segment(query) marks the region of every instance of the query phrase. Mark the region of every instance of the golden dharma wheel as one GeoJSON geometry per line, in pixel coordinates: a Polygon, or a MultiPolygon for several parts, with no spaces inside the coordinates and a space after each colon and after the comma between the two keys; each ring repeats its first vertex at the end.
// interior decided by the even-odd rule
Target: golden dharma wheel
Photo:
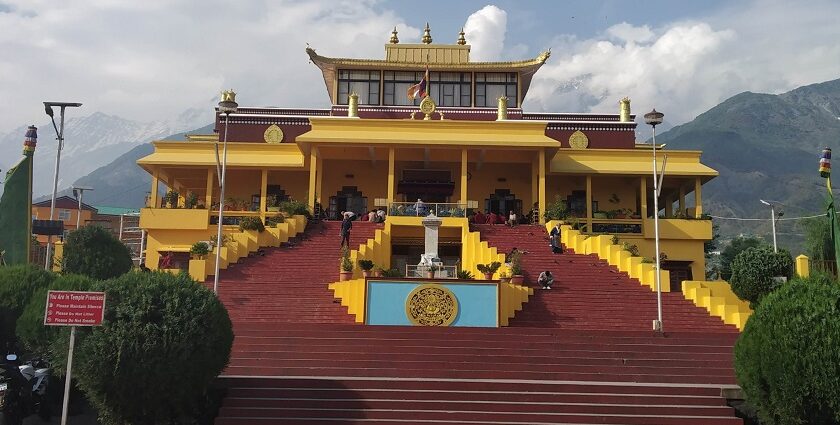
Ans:
{"type": "Polygon", "coordinates": [[[588,138],[581,130],[577,130],[570,136],[569,141],[569,146],[573,149],[587,149],[589,142],[588,138]]]}
{"type": "Polygon", "coordinates": [[[456,297],[449,289],[439,285],[429,284],[417,286],[408,296],[406,302],[406,314],[410,322],[415,325],[422,326],[450,326],[454,321],[458,314],[458,302],[456,297]]]}
{"type": "Polygon", "coordinates": [[[284,136],[283,132],[281,128],[275,124],[272,124],[265,130],[264,135],[264,139],[266,143],[274,144],[282,142],[284,136]]]}

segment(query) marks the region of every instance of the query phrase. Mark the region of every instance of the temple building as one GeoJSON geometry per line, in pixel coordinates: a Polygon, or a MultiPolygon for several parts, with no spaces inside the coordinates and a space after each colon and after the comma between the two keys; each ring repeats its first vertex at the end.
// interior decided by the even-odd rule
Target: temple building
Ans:
{"type": "Polygon", "coordinates": [[[420,44],[400,43],[396,28],[385,48],[385,59],[353,59],[324,56],[307,46],[306,55],[323,75],[324,88],[312,87],[313,91],[326,89],[332,107],[325,109],[241,106],[228,116],[217,111],[214,135],[190,135],[186,141],[156,140],[153,153],[137,161],[153,178],[148,207],[141,211],[141,224],[148,233],[146,265],[154,270],[165,252],[185,256],[194,242],[214,239],[220,201],[225,203],[225,233],[237,233],[240,218],[257,217],[264,222],[280,214],[278,204],[289,199],[305,202],[315,219],[336,220],[346,210],[361,216],[382,208],[391,224],[385,253],[376,256],[386,266],[401,270],[423,252],[421,216],[431,213],[446,220],[440,234],[441,258],[445,264],[461,267],[468,263],[463,232],[452,226],[488,212],[507,217],[513,211],[524,224],[559,219],[582,235],[615,235],[621,242],[636,246],[641,257],[654,258],[654,215],[659,215],[663,268],[670,271],[670,290],[678,291],[682,280],[704,279],[704,243],[712,238],[712,221],[703,219],[702,186],[719,173],[700,162],[702,152],[656,148],[660,159],[668,155],[658,211],[653,211],[652,144],[636,142],[636,118],[627,99],[615,99],[616,113],[526,112],[522,107],[534,75],[550,58],[550,51],[520,61],[473,62],[463,32],[454,44],[434,44],[428,27],[420,44]],[[226,199],[220,199],[215,150],[227,137],[226,199]],[[421,81],[423,94],[412,99],[406,95],[421,81]],[[171,196],[161,196],[164,184],[171,196]]]}

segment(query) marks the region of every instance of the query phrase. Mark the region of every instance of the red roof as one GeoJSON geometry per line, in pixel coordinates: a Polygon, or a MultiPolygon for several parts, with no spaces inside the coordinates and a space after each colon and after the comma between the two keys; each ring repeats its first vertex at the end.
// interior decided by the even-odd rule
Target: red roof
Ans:
{"type": "MultiPolygon", "coordinates": [[[[64,195],[56,198],[56,208],[67,209],[78,209],[79,205],[78,201],[72,197],[64,195]]],[[[51,207],[51,199],[47,199],[47,200],[32,204],[35,207],[51,207]]],[[[91,211],[95,213],[99,211],[96,208],[82,202],[81,206],[82,209],[91,211]]]]}

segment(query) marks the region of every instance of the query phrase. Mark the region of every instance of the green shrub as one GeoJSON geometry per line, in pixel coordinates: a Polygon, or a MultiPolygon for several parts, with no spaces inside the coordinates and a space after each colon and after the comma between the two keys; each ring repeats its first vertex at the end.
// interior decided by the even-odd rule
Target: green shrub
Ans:
{"type": "Polygon", "coordinates": [[[636,257],[640,256],[640,252],[638,246],[635,244],[631,244],[627,242],[623,242],[622,245],[622,250],[629,252],[631,256],[636,257]]]}
{"type": "Polygon", "coordinates": [[[466,270],[458,270],[457,275],[458,279],[467,280],[475,279],[473,275],[470,271],[466,270]]]}
{"type": "Polygon", "coordinates": [[[569,217],[569,212],[565,201],[558,199],[551,203],[546,206],[546,210],[544,214],[546,220],[564,220],[569,217]]]}
{"type": "Polygon", "coordinates": [[[840,339],[840,288],[831,277],[818,276],[805,280],[796,279],[766,297],[751,316],[735,347],[735,368],[739,384],[743,389],[749,402],[757,411],[762,422],[769,425],[795,424],[840,425],[840,351],[837,344],[840,339]]]}
{"type": "Polygon", "coordinates": [[[398,270],[395,268],[389,268],[391,269],[383,270],[383,277],[395,277],[399,278],[400,277],[404,277],[402,273],[398,270]]]}
{"type": "Polygon", "coordinates": [[[239,227],[240,231],[250,230],[252,231],[265,232],[265,227],[262,221],[259,217],[244,217],[240,220],[239,227]]]}
{"type": "Polygon", "coordinates": [[[107,279],[119,276],[132,269],[133,263],[129,249],[106,229],[96,225],[82,227],[78,230],[69,233],[65,241],[62,263],[62,268],[65,273],[85,275],[94,279],[107,279]]]}
{"type": "Polygon", "coordinates": [[[780,250],[777,254],[767,247],[755,247],[746,249],[737,255],[731,265],[732,274],[730,283],[733,291],[740,299],[749,301],[753,310],[761,300],[761,299],[781,285],[774,277],[783,277],[790,279],[793,273],[793,261],[788,251],[780,250]]]}
{"type": "Polygon", "coordinates": [[[340,267],[341,271],[346,272],[353,272],[353,265],[350,258],[350,250],[345,246],[341,248],[340,267]]]}
{"type": "Polygon", "coordinates": [[[209,243],[202,241],[194,243],[190,249],[190,254],[201,257],[205,256],[210,253],[209,243]]]}
{"type": "Polygon", "coordinates": [[[277,216],[267,217],[266,220],[266,226],[269,227],[273,227],[271,228],[277,227],[277,224],[286,222],[284,216],[280,215],[275,215],[277,216]]]}
{"type": "MultiPolygon", "coordinates": [[[[46,271],[42,268],[31,265],[19,265],[15,266],[0,267],[0,341],[5,342],[15,340],[15,331],[18,321],[34,293],[49,286],[55,278],[55,274],[46,271]]],[[[41,322],[43,322],[43,308],[41,314],[41,322]]],[[[7,349],[3,344],[0,349],[7,349]]]]}
{"type": "Polygon", "coordinates": [[[174,190],[170,190],[165,193],[163,200],[170,208],[177,208],[180,194],[174,190]]]}
{"type": "Polygon", "coordinates": [[[759,247],[770,247],[767,243],[760,239],[752,237],[739,237],[732,240],[722,251],[719,257],[719,263],[722,280],[730,280],[732,274],[731,265],[737,255],[741,252],[748,248],[759,247]]]}
{"type": "Polygon", "coordinates": [[[375,263],[371,260],[367,260],[363,259],[362,260],[358,260],[358,264],[361,269],[365,271],[369,271],[373,269],[375,263]]]}
{"type": "Polygon", "coordinates": [[[481,273],[486,274],[494,274],[500,268],[501,264],[501,263],[497,261],[487,264],[477,264],[477,268],[481,273]]]}
{"type": "MultiPolygon", "coordinates": [[[[28,351],[50,359],[60,357],[64,352],[67,341],[62,338],[57,339],[61,328],[53,326],[43,326],[46,307],[47,290],[88,291],[95,281],[86,276],[70,274],[56,277],[47,287],[37,289],[30,298],[17,323],[16,332],[19,340],[28,351]],[[54,353],[57,348],[60,352],[54,353]]],[[[55,365],[63,368],[63,365],[55,365]]]]}
{"type": "Polygon", "coordinates": [[[285,212],[288,216],[301,215],[311,219],[311,214],[308,206],[306,203],[299,201],[291,200],[287,200],[289,201],[284,201],[279,204],[280,211],[285,212]]]}
{"type": "Polygon", "coordinates": [[[522,252],[516,251],[509,256],[510,268],[511,275],[517,276],[522,275],[522,252]]]}
{"type": "Polygon", "coordinates": [[[215,295],[185,274],[175,275],[159,272],[146,273],[132,273],[94,285],[92,290],[103,290],[107,294],[104,326],[87,330],[77,344],[77,352],[74,362],[74,372],[80,387],[100,413],[100,420],[106,424],[138,424],[183,423],[196,415],[208,387],[228,363],[233,339],[232,327],[227,311],[215,295]]]}

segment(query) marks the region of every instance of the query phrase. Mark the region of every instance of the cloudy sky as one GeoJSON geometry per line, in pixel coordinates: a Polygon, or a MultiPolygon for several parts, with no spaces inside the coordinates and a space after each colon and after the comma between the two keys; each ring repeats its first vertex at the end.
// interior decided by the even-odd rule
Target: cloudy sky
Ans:
{"type": "Polygon", "coordinates": [[[618,112],[617,100],[629,95],[636,113],[657,107],[671,125],[685,122],[732,95],[745,91],[780,93],[801,85],[840,78],[840,2],[833,0],[799,2],[764,0],[730,2],[717,0],[695,1],[654,0],[574,1],[439,1],[310,0],[302,1],[258,0],[229,1],[95,0],[0,0],[0,95],[3,99],[0,132],[44,120],[42,100],[83,101],[84,108],[71,114],[87,115],[99,111],[141,121],[164,120],[191,107],[213,105],[220,88],[235,88],[241,105],[328,107],[328,100],[320,74],[304,53],[306,42],[326,56],[382,58],[391,29],[397,26],[401,42],[418,42],[424,22],[429,21],[435,42],[453,43],[464,26],[474,61],[532,58],[545,49],[552,48],[552,57],[535,78],[524,108],[531,111],[618,112]]]}

